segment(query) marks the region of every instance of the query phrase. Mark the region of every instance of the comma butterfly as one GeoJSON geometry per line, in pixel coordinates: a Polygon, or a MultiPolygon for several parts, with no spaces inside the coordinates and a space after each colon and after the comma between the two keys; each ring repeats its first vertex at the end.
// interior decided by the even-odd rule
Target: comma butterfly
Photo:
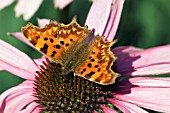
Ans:
{"type": "Polygon", "coordinates": [[[112,42],[104,41],[104,37],[98,36],[94,36],[94,35],[93,31],[89,30],[87,26],[82,27],[76,22],[76,18],[74,18],[71,23],[67,25],[54,21],[50,21],[50,23],[43,28],[40,28],[29,23],[26,26],[22,27],[22,31],[24,35],[30,43],[32,43],[35,47],[37,49],[49,57],[55,62],[61,64],[63,67],[63,74],[68,74],[69,72],[73,72],[77,75],[94,82],[104,85],[113,84],[118,76],[118,74],[112,71],[111,67],[116,58],[112,52],[111,53],[110,48],[114,42],[112,42]]]}

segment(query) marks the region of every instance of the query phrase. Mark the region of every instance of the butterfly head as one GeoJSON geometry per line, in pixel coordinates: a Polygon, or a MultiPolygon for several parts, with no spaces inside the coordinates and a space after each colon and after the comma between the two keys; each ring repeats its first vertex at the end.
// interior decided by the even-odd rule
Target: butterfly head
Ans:
{"type": "Polygon", "coordinates": [[[63,67],[62,70],[61,75],[67,75],[71,72],[69,68],[67,68],[63,67]]]}

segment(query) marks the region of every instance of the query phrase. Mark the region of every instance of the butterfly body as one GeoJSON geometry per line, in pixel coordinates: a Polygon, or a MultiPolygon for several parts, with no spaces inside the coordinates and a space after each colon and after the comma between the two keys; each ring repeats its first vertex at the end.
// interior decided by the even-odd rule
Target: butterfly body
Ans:
{"type": "Polygon", "coordinates": [[[88,48],[87,44],[82,44],[84,45],[77,45],[75,48],[75,46],[71,48],[71,51],[69,50],[64,53],[62,57],[62,63],[64,67],[69,68],[73,70],[80,65],[87,59],[88,54],[87,54],[89,51],[89,46],[88,48]],[[80,60],[77,60],[78,59],[80,60]]]}
{"type": "Polygon", "coordinates": [[[22,26],[22,31],[24,35],[30,43],[32,43],[35,48],[39,50],[50,58],[55,62],[60,64],[63,66],[63,70],[62,75],[65,75],[69,73],[69,72],[73,72],[77,74],[77,75],[89,80],[103,85],[112,84],[116,81],[115,80],[118,76],[118,74],[112,71],[111,67],[116,58],[110,50],[111,45],[115,42],[110,42],[104,41],[103,37],[99,36],[95,36],[93,35],[93,31],[88,30],[87,27],[88,26],[82,27],[77,23],[75,17],[72,22],[70,24],[66,25],[55,22],[56,21],[51,21],[50,24],[46,25],[44,28],[40,28],[35,26],[31,24],[30,23],[23,27],[22,26]]]}
{"type": "Polygon", "coordinates": [[[89,46],[86,45],[88,45],[87,43],[82,45],[81,43],[79,46],[74,47],[73,46],[71,50],[73,51],[69,51],[69,50],[64,53],[63,52],[62,60],[61,58],[63,67],[64,68],[63,73],[64,74],[66,74],[70,72],[76,72],[76,70],[79,66],[83,64],[83,62],[87,60],[88,56],[88,54],[87,54],[89,51],[89,46]],[[78,59],[80,60],[77,60],[78,59]]]}

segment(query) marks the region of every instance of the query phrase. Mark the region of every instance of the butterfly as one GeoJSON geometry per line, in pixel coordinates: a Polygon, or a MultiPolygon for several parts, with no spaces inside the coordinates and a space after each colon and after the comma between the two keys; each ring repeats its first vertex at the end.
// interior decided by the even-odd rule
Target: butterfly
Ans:
{"type": "Polygon", "coordinates": [[[60,23],[51,20],[49,24],[42,28],[33,25],[33,24],[29,23],[25,26],[21,28],[23,34],[30,43],[38,50],[50,58],[55,62],[61,64],[63,68],[62,75],[65,75],[71,72],[73,72],[77,75],[84,78],[96,83],[103,85],[113,84],[118,76],[118,74],[111,70],[111,67],[116,59],[114,55],[110,50],[110,49],[114,42],[105,41],[103,37],[98,35],[94,37],[94,34],[92,30],[88,30],[88,26],[81,27],[77,22],[75,17],[70,24],[66,25],[62,23],[60,23]]]}

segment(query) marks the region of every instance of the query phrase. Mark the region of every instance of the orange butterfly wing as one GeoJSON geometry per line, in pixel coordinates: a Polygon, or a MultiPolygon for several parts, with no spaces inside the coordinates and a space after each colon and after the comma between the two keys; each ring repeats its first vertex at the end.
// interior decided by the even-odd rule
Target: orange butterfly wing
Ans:
{"type": "Polygon", "coordinates": [[[118,76],[118,74],[112,71],[111,68],[111,67],[113,63],[116,59],[116,58],[110,50],[110,48],[112,44],[112,42],[108,42],[104,41],[103,37],[97,36],[92,40],[91,45],[90,51],[89,54],[88,52],[89,56],[86,61],[76,69],[76,72],[78,75],[95,82],[101,84],[105,85],[109,84],[113,84],[118,76]]]}
{"type": "Polygon", "coordinates": [[[88,30],[87,27],[88,26],[83,27],[79,27],[81,26],[76,22],[76,18],[74,18],[70,24],[66,25],[57,23],[56,21],[50,21],[50,23],[43,28],[40,28],[31,24],[32,23],[28,23],[26,26],[22,27],[22,31],[24,35],[27,39],[30,42],[35,46],[37,50],[39,50],[46,55],[51,58],[55,61],[57,60],[57,62],[62,64],[62,55],[65,54],[66,50],[73,45],[80,42],[90,35],[91,33],[92,35],[92,31],[88,30]]]}

